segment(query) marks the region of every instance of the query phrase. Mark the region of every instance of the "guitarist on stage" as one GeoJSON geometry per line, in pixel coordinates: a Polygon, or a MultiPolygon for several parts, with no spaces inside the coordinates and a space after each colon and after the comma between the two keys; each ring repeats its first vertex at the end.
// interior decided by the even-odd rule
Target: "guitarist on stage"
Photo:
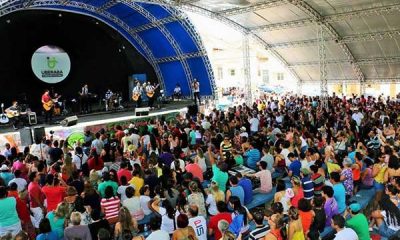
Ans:
{"type": "Polygon", "coordinates": [[[54,105],[53,101],[50,95],[50,91],[46,89],[44,93],[41,98],[42,103],[45,116],[45,123],[48,123],[48,121],[52,122],[53,109],[54,105]]]}
{"type": "Polygon", "coordinates": [[[8,117],[12,122],[14,130],[17,130],[19,125],[21,121],[20,118],[20,114],[27,114],[25,113],[21,113],[21,109],[17,101],[13,101],[12,104],[12,106],[8,107],[5,111],[8,117]]]}
{"type": "Polygon", "coordinates": [[[146,94],[148,98],[148,107],[150,107],[150,109],[154,109],[155,93],[155,91],[158,86],[157,84],[157,86],[153,86],[150,81],[148,81],[145,90],[146,88],[146,94]]]}
{"type": "Polygon", "coordinates": [[[142,97],[141,97],[143,90],[143,88],[138,80],[136,80],[136,86],[133,88],[132,93],[132,100],[133,100],[135,104],[135,108],[139,108],[141,105],[142,101],[142,97]]]}

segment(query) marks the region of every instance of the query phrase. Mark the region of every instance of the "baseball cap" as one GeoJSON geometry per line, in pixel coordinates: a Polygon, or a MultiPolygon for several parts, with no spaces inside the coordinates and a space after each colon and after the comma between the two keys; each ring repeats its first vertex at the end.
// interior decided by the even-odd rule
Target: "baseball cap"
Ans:
{"type": "Polygon", "coordinates": [[[358,203],[352,203],[349,207],[352,212],[359,212],[361,209],[361,205],[358,203]]]}

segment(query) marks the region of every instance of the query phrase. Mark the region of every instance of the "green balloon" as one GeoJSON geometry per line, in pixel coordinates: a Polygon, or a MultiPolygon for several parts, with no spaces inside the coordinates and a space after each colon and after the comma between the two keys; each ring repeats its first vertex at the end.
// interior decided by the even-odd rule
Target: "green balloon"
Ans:
{"type": "Polygon", "coordinates": [[[75,143],[79,141],[81,144],[84,143],[84,133],[80,132],[75,132],[71,134],[67,137],[67,140],[69,147],[73,147],[75,144],[75,143]]]}

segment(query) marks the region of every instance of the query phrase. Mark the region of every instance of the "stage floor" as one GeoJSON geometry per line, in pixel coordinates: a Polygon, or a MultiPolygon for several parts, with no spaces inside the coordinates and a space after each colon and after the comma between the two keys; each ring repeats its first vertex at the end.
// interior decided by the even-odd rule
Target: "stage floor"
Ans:
{"type": "MultiPolygon", "coordinates": [[[[159,109],[155,109],[150,111],[148,116],[134,116],[134,109],[127,109],[116,111],[102,112],[98,112],[89,114],[81,115],[77,115],[78,119],[78,122],[76,126],[82,127],[94,125],[111,123],[121,121],[127,121],[135,119],[139,119],[143,117],[154,117],[158,116],[162,114],[166,114],[174,112],[180,112],[184,110],[189,105],[193,104],[193,101],[183,100],[185,101],[176,101],[165,104],[159,109]]],[[[31,128],[40,127],[46,127],[46,132],[51,130],[55,131],[69,127],[64,127],[59,124],[39,124],[35,125],[32,125],[31,128]]],[[[19,132],[19,130],[14,130],[11,124],[6,125],[0,125],[0,134],[9,134],[19,132]]],[[[56,120],[62,121],[65,117],[57,117],[56,120]]]]}

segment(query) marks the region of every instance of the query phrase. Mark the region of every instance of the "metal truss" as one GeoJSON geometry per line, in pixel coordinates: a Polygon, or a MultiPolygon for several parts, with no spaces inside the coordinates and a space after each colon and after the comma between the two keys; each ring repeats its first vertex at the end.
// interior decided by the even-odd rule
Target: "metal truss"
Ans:
{"type": "Polygon", "coordinates": [[[110,0],[108,1],[104,4],[102,6],[98,7],[100,11],[104,11],[114,6],[119,3],[119,0],[110,0]]]}
{"type": "Polygon", "coordinates": [[[328,107],[328,90],[327,79],[326,58],[326,50],[324,32],[325,31],[323,26],[321,24],[318,29],[319,49],[318,47],[319,59],[320,78],[321,98],[321,104],[324,108],[328,107]]]}
{"type": "Polygon", "coordinates": [[[250,55],[250,51],[249,36],[247,35],[243,35],[242,47],[243,53],[243,67],[244,71],[245,89],[245,99],[247,106],[252,106],[252,96],[251,77],[251,72],[250,55]]]}
{"type": "MultiPolygon", "coordinates": [[[[291,1],[291,3],[296,6],[303,11],[313,19],[313,21],[320,25],[324,28],[324,33],[328,34],[332,37],[337,39],[341,39],[341,37],[335,29],[328,23],[322,20],[324,18],[323,17],[320,13],[315,10],[307,3],[303,0],[295,0],[291,1]]],[[[365,77],[361,69],[349,48],[348,47],[345,43],[339,41],[338,44],[343,51],[345,55],[347,58],[347,60],[351,65],[356,78],[358,78],[360,82],[363,82],[365,77]]]]}
{"type": "MultiPolygon", "coordinates": [[[[364,88],[366,85],[373,84],[392,83],[400,83],[400,78],[393,77],[390,77],[386,78],[369,78],[365,79],[364,84],[361,84],[360,86],[364,85],[364,88]]],[[[328,85],[340,84],[344,83],[349,84],[360,84],[360,82],[356,79],[338,78],[340,79],[334,78],[328,78],[328,85]]],[[[318,81],[314,80],[302,80],[304,84],[314,84],[318,81]]]]}
{"type": "MultiPolygon", "coordinates": [[[[379,57],[375,58],[365,58],[357,59],[357,64],[362,66],[375,65],[392,64],[396,64],[400,63],[400,57],[379,57]]],[[[316,66],[319,65],[319,61],[309,61],[307,62],[299,62],[293,63],[289,65],[289,68],[310,67],[316,66]]],[[[347,63],[347,59],[336,59],[332,60],[326,60],[326,64],[330,65],[337,64],[343,64],[347,63]]]]}
{"type": "MultiPolygon", "coordinates": [[[[298,74],[292,69],[287,67],[289,65],[283,57],[278,53],[275,50],[271,49],[269,44],[263,39],[259,36],[249,31],[249,29],[222,15],[200,7],[193,5],[180,5],[180,9],[199,14],[221,22],[229,26],[245,35],[247,34],[257,42],[263,46],[279,61],[280,61],[282,65],[286,67],[289,73],[297,80],[300,81],[298,74]]],[[[154,2],[158,0],[150,0],[154,2]]]]}
{"type": "Polygon", "coordinates": [[[131,32],[136,33],[154,28],[159,27],[157,26],[162,25],[178,21],[179,19],[179,17],[175,15],[167,17],[166,18],[158,19],[154,22],[152,22],[133,28],[132,28],[131,32]]]}
{"type": "Polygon", "coordinates": [[[179,15],[184,16],[179,20],[182,26],[189,34],[189,35],[196,44],[197,47],[200,53],[203,55],[202,60],[206,67],[207,75],[209,79],[212,89],[212,98],[216,100],[217,98],[218,100],[217,88],[215,83],[215,79],[212,66],[208,57],[208,55],[201,38],[198,32],[195,27],[184,12],[175,8],[168,7],[164,6],[165,10],[169,12],[174,15],[179,15]]]}
{"type": "MultiPolygon", "coordinates": [[[[342,39],[337,39],[330,37],[325,37],[325,41],[328,42],[333,41],[337,42],[348,43],[364,41],[364,42],[369,41],[377,41],[387,39],[392,39],[398,37],[400,37],[400,30],[391,30],[393,31],[376,32],[361,34],[351,35],[342,37],[342,39]]],[[[289,42],[285,42],[273,44],[271,44],[271,48],[275,49],[288,48],[315,46],[319,43],[319,39],[311,39],[309,40],[295,41],[289,42]]]]}
{"type": "MultiPolygon", "coordinates": [[[[156,64],[155,59],[151,51],[148,47],[146,43],[136,34],[130,33],[130,27],[125,23],[111,14],[106,11],[102,11],[102,10],[91,5],[89,5],[79,2],[73,1],[69,1],[64,3],[66,7],[67,6],[74,7],[79,9],[83,9],[93,13],[93,14],[97,14],[113,22],[117,25],[121,27],[138,43],[145,53],[144,56],[146,60],[150,63],[154,70],[161,84],[164,84],[164,79],[158,64],[156,64]]],[[[61,1],[55,0],[37,0],[29,7],[35,9],[33,8],[45,9],[52,6],[59,6],[61,1]]],[[[84,14],[79,12],[78,12],[80,14],[84,14]]],[[[102,21],[101,19],[98,20],[102,21]]],[[[114,30],[118,31],[117,29],[114,30]]]]}
{"type": "Polygon", "coordinates": [[[237,7],[229,9],[223,10],[216,13],[221,14],[225,16],[229,16],[238,15],[244,13],[251,12],[268,8],[280,6],[288,3],[287,2],[286,0],[268,0],[263,2],[262,2],[252,5],[245,7],[237,7]]]}
{"type": "MultiPolygon", "coordinates": [[[[186,79],[187,77],[188,88],[190,92],[190,95],[192,95],[191,82],[193,79],[189,65],[187,61],[187,59],[183,58],[184,53],[183,52],[181,48],[175,39],[165,26],[162,24],[157,23],[157,18],[155,17],[147,10],[140,5],[131,1],[121,0],[121,2],[135,10],[151,22],[153,22],[164,36],[169,42],[180,59],[181,64],[182,62],[183,69],[185,73],[186,79]]],[[[165,90],[165,86],[166,85],[162,86],[165,90]]]]}
{"type": "Polygon", "coordinates": [[[204,57],[204,55],[200,52],[196,52],[192,53],[186,53],[180,56],[174,56],[161,58],[155,59],[156,63],[164,63],[177,61],[181,61],[183,59],[187,59],[200,57],[204,57]]]}
{"type": "MultiPolygon", "coordinates": [[[[318,20],[327,23],[331,23],[343,21],[348,20],[354,18],[370,16],[383,15],[391,13],[400,11],[400,3],[391,5],[371,8],[361,10],[344,12],[344,13],[322,16],[318,20]]],[[[317,22],[312,18],[303,19],[273,24],[268,24],[250,28],[251,32],[259,32],[279,30],[293,28],[308,26],[309,24],[317,22]]],[[[295,2],[296,0],[292,1],[295,2]]]]}

